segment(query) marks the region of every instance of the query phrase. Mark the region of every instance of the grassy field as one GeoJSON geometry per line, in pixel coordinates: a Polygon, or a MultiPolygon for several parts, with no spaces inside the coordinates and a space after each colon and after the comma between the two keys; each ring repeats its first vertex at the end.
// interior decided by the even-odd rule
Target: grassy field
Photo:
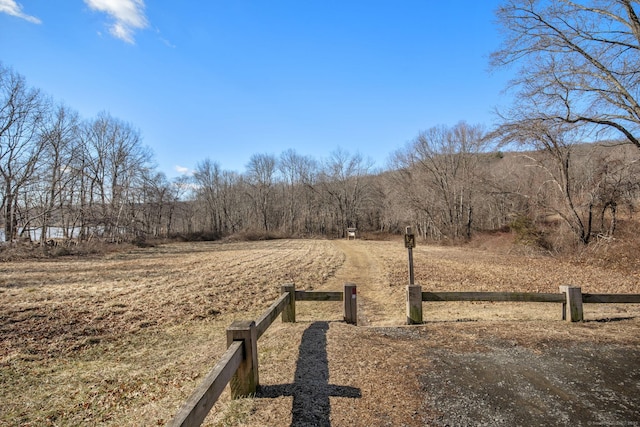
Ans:
{"type": "Polygon", "coordinates": [[[253,318],[278,297],[281,284],[294,281],[309,286],[324,282],[344,262],[344,255],[328,241],[278,241],[269,243],[233,244],[178,244],[93,258],[11,262],[0,265],[2,272],[0,287],[0,333],[1,425],[77,425],[88,422],[121,425],[153,424],[155,420],[167,419],[225,348],[224,330],[235,318],[253,318]]]}
{"type": "MultiPolygon", "coordinates": [[[[319,346],[325,346],[332,383],[358,390],[363,398],[331,397],[331,425],[349,425],[355,414],[363,425],[421,425],[429,410],[416,395],[421,387],[416,378],[405,374],[415,364],[410,353],[431,346],[415,329],[403,327],[407,253],[399,241],[282,240],[242,243],[180,243],[91,257],[2,263],[0,281],[0,425],[162,425],[168,421],[225,349],[225,328],[235,319],[254,319],[278,297],[281,284],[294,282],[299,289],[340,290],[344,282],[356,282],[359,290],[359,324],[367,327],[351,327],[341,323],[341,305],[334,303],[299,304],[297,325],[274,324],[259,343],[261,384],[287,384],[298,374],[305,335],[316,330],[319,346]],[[401,331],[413,331],[403,339],[401,331]],[[359,355],[355,364],[349,357],[359,355]]],[[[416,282],[426,290],[449,290],[557,292],[560,284],[582,285],[583,292],[640,293],[640,271],[623,272],[545,257],[517,255],[475,249],[420,246],[415,250],[416,282]]],[[[425,326],[420,328],[446,348],[475,348],[478,334],[492,331],[524,345],[566,338],[567,326],[561,321],[559,304],[425,303],[425,326]]],[[[208,425],[283,425],[290,422],[297,407],[281,388],[274,387],[266,398],[231,401],[225,393],[207,421],[208,425]]],[[[639,305],[599,305],[585,307],[586,322],[570,334],[580,340],[639,346],[639,305]]]]}

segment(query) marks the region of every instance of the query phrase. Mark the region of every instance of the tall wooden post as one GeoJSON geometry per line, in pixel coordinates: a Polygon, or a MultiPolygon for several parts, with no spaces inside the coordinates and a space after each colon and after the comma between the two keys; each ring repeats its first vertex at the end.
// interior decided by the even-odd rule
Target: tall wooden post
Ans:
{"type": "Polygon", "coordinates": [[[232,400],[234,399],[245,397],[255,394],[259,384],[257,342],[258,340],[256,326],[254,321],[234,321],[227,329],[227,344],[228,348],[234,341],[243,341],[243,359],[239,367],[233,376],[230,382],[232,400]]]}
{"type": "Polygon", "coordinates": [[[570,322],[574,322],[583,321],[583,305],[581,289],[580,287],[564,286],[560,286],[560,292],[566,294],[566,303],[563,304],[563,320],[566,320],[570,322]]]}
{"type": "Polygon", "coordinates": [[[412,250],[415,246],[415,236],[412,231],[410,226],[406,227],[405,240],[405,246],[408,251],[409,284],[407,287],[406,313],[407,319],[407,324],[420,324],[423,322],[422,307],[422,293],[421,286],[415,285],[414,276],[413,255],[412,250]]]}
{"type": "Polygon", "coordinates": [[[295,284],[287,284],[282,286],[282,293],[289,293],[290,295],[289,303],[282,312],[282,322],[287,322],[296,323],[295,296],[295,284]]]}
{"type": "Polygon", "coordinates": [[[357,289],[355,284],[351,283],[346,283],[344,286],[344,318],[345,322],[350,324],[357,325],[357,289]]]}
{"type": "Polygon", "coordinates": [[[414,285],[414,276],[413,259],[413,255],[412,250],[415,245],[415,235],[413,234],[410,226],[406,227],[405,240],[405,246],[408,251],[408,258],[409,280],[409,285],[414,285]]]}

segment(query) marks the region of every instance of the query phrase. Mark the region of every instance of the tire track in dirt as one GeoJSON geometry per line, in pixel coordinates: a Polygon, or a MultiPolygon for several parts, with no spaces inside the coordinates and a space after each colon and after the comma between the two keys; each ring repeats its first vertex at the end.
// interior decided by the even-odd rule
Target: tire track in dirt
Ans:
{"type": "Polygon", "coordinates": [[[392,290],[385,280],[382,268],[371,247],[366,241],[358,240],[337,240],[333,242],[345,255],[345,261],[341,268],[336,271],[335,275],[328,285],[335,288],[341,287],[346,283],[353,283],[357,284],[358,302],[358,325],[365,326],[386,326],[402,324],[404,308],[402,296],[392,290]]]}

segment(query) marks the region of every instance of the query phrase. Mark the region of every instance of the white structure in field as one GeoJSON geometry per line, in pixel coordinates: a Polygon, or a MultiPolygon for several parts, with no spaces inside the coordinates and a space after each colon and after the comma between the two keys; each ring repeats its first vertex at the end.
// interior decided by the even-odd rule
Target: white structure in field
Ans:
{"type": "Polygon", "coordinates": [[[357,230],[358,229],[350,227],[352,228],[347,228],[347,240],[349,240],[351,238],[356,239],[356,232],[357,230]]]}

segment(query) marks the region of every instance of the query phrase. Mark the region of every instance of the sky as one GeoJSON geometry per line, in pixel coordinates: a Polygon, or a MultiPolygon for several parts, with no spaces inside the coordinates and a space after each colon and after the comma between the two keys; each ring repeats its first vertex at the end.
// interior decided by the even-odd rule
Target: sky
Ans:
{"type": "Polygon", "coordinates": [[[494,13],[500,0],[210,0],[198,2],[168,0],[0,0],[0,62],[25,77],[28,86],[37,88],[90,120],[103,111],[134,126],[153,153],[157,168],[171,178],[190,173],[202,160],[211,159],[223,169],[243,173],[252,154],[278,155],[289,149],[321,161],[339,149],[371,159],[379,169],[385,168],[391,155],[415,138],[419,132],[438,125],[452,126],[461,121],[491,127],[496,120],[495,109],[509,106],[506,89],[510,70],[490,71],[489,55],[499,47],[500,39],[494,13]]]}

